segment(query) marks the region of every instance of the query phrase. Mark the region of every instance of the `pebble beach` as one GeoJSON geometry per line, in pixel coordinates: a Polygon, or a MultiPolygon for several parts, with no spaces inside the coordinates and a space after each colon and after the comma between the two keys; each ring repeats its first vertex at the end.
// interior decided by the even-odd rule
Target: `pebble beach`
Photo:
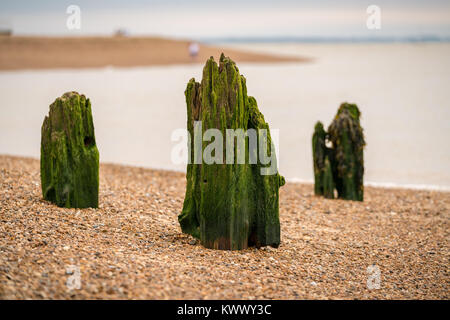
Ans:
{"type": "Polygon", "coordinates": [[[251,248],[240,251],[219,251],[204,248],[191,236],[181,233],[177,218],[182,209],[185,187],[184,173],[108,164],[100,164],[100,192],[98,209],[72,209],[60,208],[42,199],[38,159],[0,155],[0,299],[449,299],[449,235],[450,193],[441,191],[397,189],[366,187],[364,202],[329,200],[314,196],[312,184],[288,183],[280,189],[281,245],[277,248],[251,248]],[[80,275],[80,287],[75,289],[67,283],[74,274],[74,267],[80,275]]]}

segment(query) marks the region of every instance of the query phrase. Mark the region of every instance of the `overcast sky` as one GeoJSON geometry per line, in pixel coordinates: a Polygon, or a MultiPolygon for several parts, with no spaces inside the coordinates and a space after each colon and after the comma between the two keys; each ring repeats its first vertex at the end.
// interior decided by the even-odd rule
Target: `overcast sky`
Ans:
{"type": "Polygon", "coordinates": [[[83,0],[60,1],[43,0],[39,1],[3,0],[0,3],[0,28],[11,28],[15,34],[68,35],[105,35],[113,33],[117,28],[123,28],[133,35],[156,35],[189,38],[265,37],[377,37],[426,36],[430,35],[450,37],[450,1],[434,0],[428,1],[406,0],[376,0],[370,1],[340,0],[304,1],[232,0],[222,1],[200,0],[174,0],[170,1],[152,0],[147,1],[139,0],[118,1],[114,0],[99,0],[95,1],[83,0]],[[367,7],[374,4],[381,8],[381,30],[370,30],[366,27],[367,7]],[[81,10],[81,30],[69,30],[66,26],[66,21],[69,15],[65,11],[69,5],[78,5],[81,10]]]}

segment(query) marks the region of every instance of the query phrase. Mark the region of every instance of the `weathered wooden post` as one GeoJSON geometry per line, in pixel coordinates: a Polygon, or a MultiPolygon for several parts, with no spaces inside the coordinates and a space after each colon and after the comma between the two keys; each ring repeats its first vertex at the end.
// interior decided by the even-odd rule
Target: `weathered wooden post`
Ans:
{"type": "Polygon", "coordinates": [[[332,167],[332,163],[330,160],[330,155],[331,149],[327,149],[328,153],[325,157],[324,164],[322,180],[323,192],[323,196],[326,198],[332,199],[336,196],[334,195],[335,185],[333,175],[332,167]]]}
{"type": "Polygon", "coordinates": [[[360,124],[360,112],[356,104],[343,103],[339,108],[337,113],[333,121],[330,125],[328,129],[329,138],[332,143],[333,147],[335,174],[335,182],[339,198],[350,200],[356,200],[363,201],[364,186],[363,185],[364,164],[363,157],[363,149],[365,145],[363,130],[360,124]]]}
{"type": "Polygon", "coordinates": [[[99,171],[99,154],[96,144],[90,100],[76,92],[67,92],[50,105],[49,115],[45,117],[41,131],[41,184],[44,199],[52,202],[61,207],[75,208],[98,207],[99,171]]]}
{"type": "Polygon", "coordinates": [[[315,128],[312,140],[313,152],[314,178],[315,179],[314,190],[316,195],[322,195],[327,198],[334,199],[334,185],[333,176],[330,159],[332,150],[326,146],[326,138],[327,134],[324,128],[322,123],[318,121],[315,126],[315,128]]]}
{"type": "Polygon", "coordinates": [[[359,122],[360,112],[356,104],[342,103],[333,121],[329,127],[327,132],[324,131],[322,123],[318,122],[315,127],[312,141],[315,184],[315,195],[323,195],[327,198],[334,198],[334,190],[336,187],[338,197],[342,199],[363,201],[363,195],[364,191],[363,182],[364,167],[363,154],[363,149],[365,145],[363,130],[359,122]],[[332,145],[329,149],[326,145],[327,138],[332,145]]]}
{"type": "Polygon", "coordinates": [[[324,190],[323,181],[325,164],[326,150],[326,146],[325,141],[326,137],[326,133],[321,122],[319,120],[315,126],[313,135],[312,140],[313,156],[314,174],[315,185],[314,186],[314,191],[316,195],[324,195],[324,190]]]}
{"type": "Polygon", "coordinates": [[[278,174],[276,167],[274,172],[266,172],[267,163],[263,164],[260,160],[250,163],[258,153],[256,149],[250,147],[250,134],[244,138],[244,146],[239,147],[239,128],[244,134],[252,129],[257,132],[266,130],[267,136],[257,134],[258,144],[266,147],[268,154],[276,165],[275,152],[268,126],[258,109],[255,98],[247,96],[246,81],[233,61],[222,54],[218,66],[212,57],[206,62],[201,83],[190,80],[185,91],[187,107],[187,127],[191,137],[189,144],[190,156],[193,163],[188,163],[186,193],[182,213],[178,216],[182,231],[198,238],[205,247],[217,249],[243,249],[253,245],[258,247],[268,245],[276,247],[280,244],[279,203],[279,187],[284,184],[284,178],[278,174]],[[211,146],[205,143],[213,137],[206,138],[202,135],[210,129],[216,129],[214,137],[216,146],[214,153],[214,162],[205,163],[204,153],[210,151],[211,146]],[[239,149],[245,156],[245,163],[239,162],[239,149]],[[195,147],[200,133],[200,148],[195,147]],[[226,136],[226,144],[217,140],[226,136]],[[238,137],[236,145],[234,133],[238,137]]]}

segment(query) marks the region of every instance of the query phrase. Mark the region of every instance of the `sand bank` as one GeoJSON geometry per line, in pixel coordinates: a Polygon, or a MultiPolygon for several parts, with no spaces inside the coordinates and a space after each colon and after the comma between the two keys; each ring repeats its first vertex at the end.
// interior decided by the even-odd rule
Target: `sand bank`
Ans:
{"type": "Polygon", "coordinates": [[[310,61],[306,58],[292,57],[256,53],[204,45],[200,45],[199,56],[193,60],[188,53],[189,41],[165,39],[161,38],[113,37],[85,37],[75,38],[37,37],[14,37],[0,36],[0,70],[35,69],[74,68],[89,68],[110,66],[123,67],[162,65],[198,63],[204,63],[211,55],[217,59],[222,51],[228,56],[232,56],[236,62],[257,62],[261,63],[280,62],[303,62],[310,61]]]}

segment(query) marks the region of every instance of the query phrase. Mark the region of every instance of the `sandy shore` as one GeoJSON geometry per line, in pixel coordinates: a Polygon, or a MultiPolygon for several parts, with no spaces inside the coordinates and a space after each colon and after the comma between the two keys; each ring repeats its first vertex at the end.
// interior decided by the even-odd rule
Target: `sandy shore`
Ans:
{"type": "Polygon", "coordinates": [[[114,37],[91,37],[75,38],[15,37],[0,36],[0,70],[35,69],[68,68],[87,68],[111,66],[122,67],[182,64],[201,62],[202,63],[212,56],[218,59],[222,51],[228,56],[232,57],[237,62],[289,62],[296,61],[301,62],[310,61],[306,58],[290,57],[255,53],[203,45],[201,45],[198,57],[194,60],[188,54],[189,41],[173,40],[160,38],[114,37]]]}
{"type": "Polygon", "coordinates": [[[317,198],[313,196],[313,185],[289,183],[281,189],[280,211],[282,242],[279,248],[249,249],[237,252],[208,250],[204,248],[189,236],[181,233],[177,220],[184,199],[185,177],[180,173],[114,165],[102,164],[100,172],[100,209],[61,209],[41,199],[39,160],[0,155],[0,298],[7,299],[41,298],[56,299],[116,298],[125,299],[332,299],[449,299],[449,233],[450,193],[393,189],[367,188],[364,203],[317,198]],[[369,290],[367,286],[367,267],[374,264],[379,267],[381,274],[380,289],[369,290]],[[80,268],[81,289],[69,290],[65,283],[71,276],[67,269],[70,264],[80,268]]]}

